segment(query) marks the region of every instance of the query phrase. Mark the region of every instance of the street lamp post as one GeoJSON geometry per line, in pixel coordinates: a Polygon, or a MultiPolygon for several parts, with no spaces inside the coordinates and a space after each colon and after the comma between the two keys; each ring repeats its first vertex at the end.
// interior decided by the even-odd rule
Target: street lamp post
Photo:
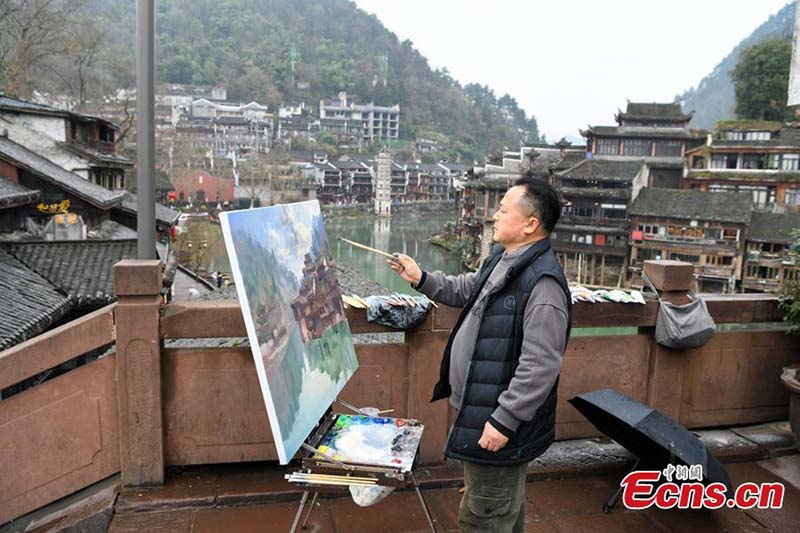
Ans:
{"type": "Polygon", "coordinates": [[[136,114],[137,128],[137,192],[138,196],[137,215],[137,259],[156,259],[155,238],[155,199],[154,176],[155,172],[154,87],[155,70],[154,63],[155,33],[155,23],[154,0],[136,0],[136,68],[137,102],[136,114]]]}

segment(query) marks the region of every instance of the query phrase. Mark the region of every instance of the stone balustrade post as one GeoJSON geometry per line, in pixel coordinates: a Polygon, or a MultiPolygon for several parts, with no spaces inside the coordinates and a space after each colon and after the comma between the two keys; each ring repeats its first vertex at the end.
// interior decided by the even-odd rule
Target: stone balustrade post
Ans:
{"type": "Polygon", "coordinates": [[[161,363],[161,344],[159,330],[162,278],[162,266],[159,260],[124,260],[114,265],[114,289],[119,299],[115,315],[116,339],[116,366],[121,453],[120,457],[122,482],[124,486],[134,487],[164,484],[164,436],[161,363]]]}
{"type": "Polygon", "coordinates": [[[424,324],[405,332],[405,339],[409,352],[409,387],[407,413],[409,417],[421,420],[425,426],[423,437],[420,448],[420,463],[425,464],[433,464],[442,462],[443,458],[442,454],[450,424],[447,399],[431,403],[433,389],[439,378],[441,360],[449,335],[458,315],[458,309],[440,305],[438,309],[432,309],[424,324]]]}
{"type": "MultiPolygon", "coordinates": [[[[650,361],[651,370],[647,394],[647,404],[676,420],[680,420],[680,413],[687,359],[684,352],[663,347],[655,341],[654,328],[644,328],[651,336],[650,361]]],[[[695,269],[691,263],[669,260],[649,260],[644,262],[643,269],[659,293],[661,299],[678,305],[688,303],[687,291],[692,290],[694,283],[693,274],[695,269]]]]}

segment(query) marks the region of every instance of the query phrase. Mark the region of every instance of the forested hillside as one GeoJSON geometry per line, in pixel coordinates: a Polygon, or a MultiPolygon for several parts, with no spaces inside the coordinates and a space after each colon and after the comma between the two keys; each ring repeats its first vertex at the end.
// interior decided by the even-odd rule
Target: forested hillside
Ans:
{"type": "MultiPolygon", "coordinates": [[[[335,98],[339,91],[346,91],[352,101],[401,106],[401,138],[411,140],[421,137],[434,138],[449,148],[449,152],[473,159],[506,146],[515,147],[522,141],[538,141],[536,118],[527,116],[511,95],[495,96],[489,79],[462,86],[450,77],[446,69],[434,70],[409,40],[401,42],[376,19],[347,0],[157,0],[156,7],[158,82],[226,85],[229,99],[256,100],[272,106],[287,101],[303,100],[316,108],[321,98],[335,98]]],[[[135,2],[128,0],[8,0],[11,6],[18,5],[23,11],[39,4],[75,6],[51,18],[53,22],[67,18],[74,28],[59,46],[57,33],[50,31],[51,57],[36,57],[37,66],[25,61],[28,77],[19,84],[21,96],[32,89],[71,92],[59,73],[69,71],[75,58],[67,51],[77,50],[87,35],[97,35],[100,39],[81,74],[93,74],[86,98],[98,97],[97,92],[135,85],[135,2]]],[[[14,61],[14,35],[8,34],[5,49],[12,49],[5,62],[14,61]]]]}

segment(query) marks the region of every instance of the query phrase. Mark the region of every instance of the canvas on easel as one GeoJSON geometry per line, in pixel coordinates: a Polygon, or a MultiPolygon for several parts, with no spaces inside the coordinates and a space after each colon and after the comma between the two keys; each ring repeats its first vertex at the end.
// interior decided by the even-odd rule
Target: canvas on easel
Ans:
{"type": "Polygon", "coordinates": [[[280,463],[287,464],[335,400],[358,366],[350,330],[345,314],[318,201],[309,201],[240,211],[223,212],[220,216],[227,252],[276,446],[280,463]]]}

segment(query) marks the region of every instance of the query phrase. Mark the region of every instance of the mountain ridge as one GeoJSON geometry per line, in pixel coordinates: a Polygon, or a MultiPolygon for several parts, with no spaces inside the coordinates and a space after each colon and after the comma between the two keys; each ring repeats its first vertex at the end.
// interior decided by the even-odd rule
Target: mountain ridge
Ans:
{"type": "Polygon", "coordinates": [[[694,115],[690,123],[691,127],[708,129],[713,127],[717,121],[735,118],[735,99],[733,82],[729,74],[735,67],[740,54],[748,47],[767,40],[778,38],[791,38],[794,32],[795,2],[791,2],[772,15],[743,40],[695,87],[691,88],[676,96],[675,101],[682,102],[684,111],[695,111],[694,115]]]}
{"type": "MultiPolygon", "coordinates": [[[[511,95],[497,96],[488,85],[477,83],[461,84],[450,76],[446,68],[433,69],[409,39],[402,42],[375,17],[348,0],[160,0],[157,5],[157,78],[162,82],[227,86],[231,99],[258,100],[273,107],[282,101],[305,100],[307,105],[317,106],[321,98],[332,98],[343,90],[360,102],[401,106],[400,137],[410,142],[419,137],[439,137],[452,153],[471,160],[503,148],[540,140],[535,116],[528,116],[511,95]]],[[[122,87],[133,86],[135,7],[129,0],[96,0],[92,12],[111,40],[106,56],[114,80],[122,87]]]]}

